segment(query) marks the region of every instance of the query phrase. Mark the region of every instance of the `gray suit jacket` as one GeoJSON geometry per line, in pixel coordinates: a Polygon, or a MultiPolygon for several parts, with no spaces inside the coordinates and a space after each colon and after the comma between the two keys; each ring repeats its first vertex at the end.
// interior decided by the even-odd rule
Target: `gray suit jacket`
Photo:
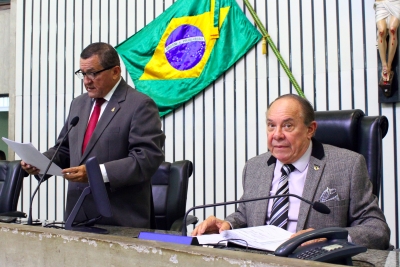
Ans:
{"type": "MultiPolygon", "coordinates": [[[[324,203],[331,209],[331,214],[322,214],[312,209],[309,204],[301,202],[297,225],[297,231],[309,228],[321,229],[327,227],[346,227],[353,243],[371,248],[385,249],[389,246],[390,230],[379,207],[376,196],[372,194],[372,185],[368,177],[365,159],[360,155],[351,151],[328,145],[323,145],[313,138],[313,147],[302,197],[311,201],[319,201],[322,194],[327,188],[336,189],[339,197],[339,201],[332,200],[324,203]]],[[[268,196],[270,191],[276,159],[268,152],[250,159],[246,164],[243,171],[243,188],[244,192],[242,199],[254,198],[268,196]]],[[[225,219],[231,223],[233,228],[250,227],[264,225],[266,220],[268,200],[241,203],[236,211],[225,219]]]]}
{"type": "MultiPolygon", "coordinates": [[[[165,138],[161,128],[161,123],[157,107],[152,99],[132,88],[122,79],[107,105],[83,154],[81,152],[85,132],[93,102],[86,93],[79,96],[72,101],[68,118],[60,134],[56,145],[43,154],[51,158],[62,138],[70,126],[70,122],[76,115],[80,118],[78,123],[70,132],[67,139],[62,145],[55,161],[61,168],[65,168],[82,165],[89,158],[95,156],[100,164],[104,164],[110,182],[106,184],[113,214],[112,219],[104,218],[97,223],[105,224],[149,228],[152,205],[151,200],[151,177],[164,159],[162,148],[165,138]]],[[[84,188],[89,185],[84,183],[69,182],[65,218],[67,218],[84,188]]],[[[85,201],[76,221],[84,220],[98,216],[92,197],[88,196],[85,201]]]]}

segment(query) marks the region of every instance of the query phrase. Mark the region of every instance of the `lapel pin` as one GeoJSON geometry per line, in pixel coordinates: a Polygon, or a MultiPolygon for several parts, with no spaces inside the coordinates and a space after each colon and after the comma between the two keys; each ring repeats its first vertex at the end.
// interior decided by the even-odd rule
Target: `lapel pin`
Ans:
{"type": "Polygon", "coordinates": [[[321,168],[317,165],[314,165],[314,170],[319,170],[321,168]]]}
{"type": "Polygon", "coordinates": [[[114,106],[111,110],[113,113],[115,111],[115,107],[114,106]]]}

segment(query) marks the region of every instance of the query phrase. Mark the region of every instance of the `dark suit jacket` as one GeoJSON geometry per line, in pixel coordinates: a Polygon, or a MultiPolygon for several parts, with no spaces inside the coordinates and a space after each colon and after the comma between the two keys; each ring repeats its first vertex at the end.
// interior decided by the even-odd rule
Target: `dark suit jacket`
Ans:
{"type": "MultiPolygon", "coordinates": [[[[151,177],[164,159],[162,148],[165,138],[161,128],[161,123],[157,107],[152,99],[132,88],[122,79],[107,105],[83,154],[81,150],[85,132],[93,102],[86,93],[79,96],[72,101],[68,118],[60,134],[56,145],[43,154],[51,158],[62,138],[70,126],[70,122],[76,115],[80,118],[78,123],[70,132],[55,159],[55,163],[62,168],[72,167],[82,165],[89,158],[95,156],[100,164],[104,164],[110,182],[106,184],[113,214],[112,219],[104,218],[97,223],[146,228],[150,228],[151,200],[151,177]]],[[[83,183],[69,182],[65,218],[67,218],[80,195],[82,191],[88,184],[83,183]]],[[[84,220],[98,215],[92,197],[88,196],[85,201],[76,221],[84,220]]]]}
{"type": "MultiPolygon", "coordinates": [[[[376,196],[372,194],[372,185],[369,179],[365,159],[360,155],[351,151],[327,145],[323,145],[313,138],[313,147],[302,197],[311,201],[319,201],[322,194],[327,188],[336,189],[340,200],[332,200],[324,203],[332,210],[330,214],[322,214],[312,209],[309,204],[301,202],[297,225],[297,231],[309,228],[321,229],[327,227],[346,227],[352,240],[356,244],[365,246],[369,248],[386,249],[389,245],[390,231],[383,214],[379,207],[376,196]]],[[[243,194],[242,199],[254,198],[268,196],[271,188],[276,159],[268,152],[249,160],[246,164],[243,171],[243,194]]],[[[233,228],[249,227],[258,226],[265,224],[268,204],[268,199],[263,201],[249,202],[240,204],[237,211],[225,219],[231,223],[233,228]]]]}

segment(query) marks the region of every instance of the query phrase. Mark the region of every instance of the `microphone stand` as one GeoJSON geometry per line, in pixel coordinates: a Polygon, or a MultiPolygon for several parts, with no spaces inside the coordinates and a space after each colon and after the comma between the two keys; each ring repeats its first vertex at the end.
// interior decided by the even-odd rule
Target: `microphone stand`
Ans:
{"type": "MultiPolygon", "coordinates": [[[[41,176],[37,186],[31,197],[29,211],[28,220],[27,225],[33,225],[32,218],[32,206],[34,197],[36,194],[40,186],[44,180],[51,165],[52,164],[55,157],[65,138],[64,136],[64,138],[58,147],[56,151],[53,156],[49,162],[45,171],[42,176],[41,176]]],[[[71,128],[72,130],[72,127],[71,128]]]]}
{"type": "Polygon", "coordinates": [[[313,207],[313,209],[321,213],[328,214],[330,213],[330,209],[324,204],[320,202],[312,202],[301,197],[297,195],[291,194],[283,194],[281,195],[270,196],[264,197],[256,198],[240,200],[233,201],[223,202],[212,204],[201,205],[190,208],[186,213],[183,219],[182,226],[182,236],[187,236],[187,230],[186,223],[188,214],[192,211],[196,209],[204,208],[221,206],[225,205],[236,204],[240,203],[256,201],[269,199],[281,197],[294,197],[299,199],[309,204],[313,207]]]}
{"type": "Polygon", "coordinates": [[[34,197],[39,189],[40,186],[44,180],[50,167],[54,160],[54,159],[58,152],[62,144],[66,138],[73,127],[78,123],[79,119],[79,117],[75,116],[71,121],[71,126],[70,128],[64,136],[62,140],[58,146],[56,150],[48,164],[47,167],[42,176],[41,176],[37,186],[33,193],[31,197],[30,202],[29,212],[27,225],[33,225],[32,218],[32,209],[33,201],[34,197]]]}

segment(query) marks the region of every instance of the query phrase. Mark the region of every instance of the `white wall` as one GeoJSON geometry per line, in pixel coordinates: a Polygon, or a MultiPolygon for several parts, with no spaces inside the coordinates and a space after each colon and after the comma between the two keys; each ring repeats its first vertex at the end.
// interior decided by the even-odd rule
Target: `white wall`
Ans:
{"type": "MultiPolygon", "coordinates": [[[[368,115],[386,115],[390,121],[389,131],[384,140],[384,181],[383,188],[384,211],[392,231],[392,243],[398,247],[398,213],[394,199],[398,192],[397,178],[399,172],[397,168],[398,152],[397,131],[399,104],[378,104],[378,61],[375,43],[375,30],[373,0],[331,1],[256,0],[251,2],[268,31],[307,97],[314,104],[316,111],[361,108],[368,115]]],[[[82,81],[74,77],[74,71],[79,68],[79,52],[91,42],[103,41],[115,46],[139,30],[172,4],[173,0],[159,1],[139,0],[135,1],[97,0],[70,1],[64,0],[18,1],[11,7],[17,9],[16,24],[16,96],[15,139],[22,142],[32,142],[41,152],[53,145],[66,117],[71,100],[83,92],[82,81]]],[[[280,95],[296,92],[270,49],[267,57],[261,54],[261,47],[259,43],[243,59],[205,90],[183,106],[162,120],[167,139],[165,147],[166,161],[188,159],[194,162],[194,173],[191,179],[187,207],[203,204],[238,199],[242,194],[241,173],[246,160],[266,151],[266,142],[264,116],[267,104],[280,95]]],[[[43,185],[34,203],[34,217],[62,220],[66,185],[60,176],[43,185]]],[[[27,212],[29,204],[29,197],[36,184],[35,179],[25,179],[20,208],[27,212]]],[[[195,212],[201,219],[215,212],[220,218],[234,211],[234,206],[195,212]]],[[[124,78],[132,84],[124,70],[124,78]]],[[[244,10],[243,1],[237,1],[244,10]]]]}

